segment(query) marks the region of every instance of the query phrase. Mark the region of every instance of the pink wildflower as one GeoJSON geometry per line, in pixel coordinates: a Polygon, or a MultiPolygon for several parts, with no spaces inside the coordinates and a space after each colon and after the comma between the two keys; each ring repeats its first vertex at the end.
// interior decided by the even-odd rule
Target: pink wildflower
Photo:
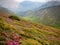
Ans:
{"type": "Polygon", "coordinates": [[[13,42],[7,39],[6,41],[7,45],[13,45],[13,42]]]}
{"type": "Polygon", "coordinates": [[[12,19],[8,18],[5,19],[9,22],[12,22],[12,19]]]}
{"type": "Polygon", "coordinates": [[[14,42],[14,45],[19,45],[18,42],[14,42]]]}

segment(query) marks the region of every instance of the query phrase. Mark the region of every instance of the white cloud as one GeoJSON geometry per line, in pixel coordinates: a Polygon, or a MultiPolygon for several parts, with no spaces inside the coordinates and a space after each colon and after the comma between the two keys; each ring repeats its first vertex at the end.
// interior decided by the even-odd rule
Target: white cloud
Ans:
{"type": "MultiPolygon", "coordinates": [[[[0,0],[0,5],[1,5],[7,8],[11,9],[15,9],[19,8],[19,3],[24,2],[22,1],[27,1],[38,2],[43,2],[52,1],[54,0],[0,0]]],[[[54,1],[58,1],[60,0],[56,0],[54,1]]]]}
{"type": "Polygon", "coordinates": [[[0,5],[1,5],[7,8],[11,9],[15,9],[19,7],[19,3],[24,2],[22,1],[27,1],[38,2],[47,2],[49,0],[0,0],[0,5]]]}
{"type": "Polygon", "coordinates": [[[27,1],[38,2],[47,2],[52,0],[16,0],[14,1],[21,3],[19,2],[27,1]]]}
{"type": "Polygon", "coordinates": [[[50,0],[31,0],[29,1],[38,2],[43,2],[52,1],[50,0]]]}
{"type": "Polygon", "coordinates": [[[12,9],[13,8],[14,9],[18,8],[19,4],[20,3],[18,3],[14,0],[0,0],[0,5],[2,5],[4,7],[12,9]]]}
{"type": "Polygon", "coordinates": [[[15,0],[16,2],[20,2],[18,3],[25,1],[23,0],[15,0]]]}

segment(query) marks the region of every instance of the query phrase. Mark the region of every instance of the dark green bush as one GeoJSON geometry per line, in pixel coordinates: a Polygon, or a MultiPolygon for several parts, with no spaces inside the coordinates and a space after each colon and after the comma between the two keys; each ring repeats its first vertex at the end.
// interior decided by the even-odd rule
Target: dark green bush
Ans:
{"type": "Polygon", "coordinates": [[[11,17],[11,19],[20,21],[20,19],[16,16],[9,16],[10,19],[11,17]]]}
{"type": "Polygon", "coordinates": [[[0,37],[0,41],[5,41],[6,39],[4,37],[0,37]]]}
{"type": "Polygon", "coordinates": [[[8,45],[4,42],[0,42],[0,45],[8,45]]]}
{"type": "Polygon", "coordinates": [[[4,44],[0,42],[0,45],[2,45],[4,44]]]}

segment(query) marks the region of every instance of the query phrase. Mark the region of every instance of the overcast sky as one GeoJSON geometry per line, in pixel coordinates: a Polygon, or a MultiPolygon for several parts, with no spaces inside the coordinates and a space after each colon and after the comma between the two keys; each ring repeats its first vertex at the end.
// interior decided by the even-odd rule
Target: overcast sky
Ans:
{"type": "MultiPolygon", "coordinates": [[[[32,1],[32,2],[48,2],[48,1],[52,1],[52,0],[0,0],[0,5],[4,6],[4,7],[7,7],[7,8],[14,9],[18,8],[19,5],[19,3],[23,2],[23,1],[32,1]]],[[[57,0],[54,1],[57,1],[57,0]]],[[[59,0],[58,1],[59,1],[59,0]]]]}

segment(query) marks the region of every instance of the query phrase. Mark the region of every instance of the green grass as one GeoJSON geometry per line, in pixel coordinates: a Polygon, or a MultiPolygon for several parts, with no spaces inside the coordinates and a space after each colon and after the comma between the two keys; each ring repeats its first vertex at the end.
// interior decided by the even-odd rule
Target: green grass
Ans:
{"type": "MultiPolygon", "coordinates": [[[[7,31],[8,39],[11,39],[12,41],[13,36],[12,38],[11,32],[17,33],[21,38],[21,42],[19,42],[19,44],[26,45],[59,45],[60,43],[60,38],[59,40],[60,36],[60,30],[56,29],[52,27],[47,26],[40,24],[33,23],[28,21],[17,18],[20,20],[17,20],[14,16],[13,18],[9,17],[11,18],[7,17],[12,20],[12,24],[11,22],[6,20],[6,17],[1,17],[0,24],[0,30],[1,34],[0,32],[1,36],[0,34],[0,40],[3,41],[5,41],[5,38],[3,34],[1,33],[3,32],[5,32],[6,33],[7,31]],[[2,39],[1,37],[2,34],[2,39]],[[14,19],[14,20],[13,21],[13,19],[14,19]]],[[[2,44],[0,41],[0,45],[7,45],[3,42],[2,44]]]]}

